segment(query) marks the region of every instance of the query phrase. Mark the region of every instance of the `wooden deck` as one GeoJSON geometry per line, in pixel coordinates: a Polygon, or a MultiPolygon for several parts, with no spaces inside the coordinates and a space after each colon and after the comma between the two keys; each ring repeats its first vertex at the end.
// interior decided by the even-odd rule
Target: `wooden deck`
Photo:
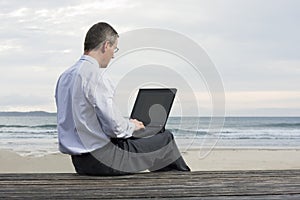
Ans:
{"type": "Polygon", "coordinates": [[[202,172],[180,173],[176,172],[150,173],[144,173],[126,176],[108,177],[99,177],[79,176],[75,174],[0,174],[0,199],[14,198],[43,199],[81,199],[86,198],[109,199],[143,199],[147,198],[188,199],[281,199],[300,199],[300,170],[283,170],[281,171],[220,171],[202,172]]]}

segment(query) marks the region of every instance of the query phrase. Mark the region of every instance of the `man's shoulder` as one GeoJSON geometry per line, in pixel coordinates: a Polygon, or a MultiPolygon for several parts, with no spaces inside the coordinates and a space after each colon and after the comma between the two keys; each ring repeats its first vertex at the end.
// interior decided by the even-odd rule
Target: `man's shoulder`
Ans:
{"type": "Polygon", "coordinates": [[[70,67],[63,72],[60,77],[61,78],[74,76],[74,74],[76,74],[78,69],[77,69],[74,65],[70,67]]]}

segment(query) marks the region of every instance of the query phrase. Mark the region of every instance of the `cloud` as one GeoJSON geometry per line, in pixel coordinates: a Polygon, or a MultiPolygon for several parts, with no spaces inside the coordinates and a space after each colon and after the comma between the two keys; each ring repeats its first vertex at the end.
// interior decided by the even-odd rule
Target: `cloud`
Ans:
{"type": "Polygon", "coordinates": [[[43,104],[48,103],[48,99],[44,97],[35,95],[33,94],[27,95],[25,96],[17,94],[13,94],[6,96],[2,97],[1,102],[1,106],[26,106],[24,105],[30,106],[38,104],[43,104]]]}
{"type": "Polygon", "coordinates": [[[246,91],[248,92],[242,91],[237,92],[226,92],[226,99],[227,115],[235,115],[258,116],[278,116],[282,115],[287,116],[297,116],[300,114],[299,110],[300,106],[299,98],[300,99],[300,91],[246,91]]]}
{"type": "MultiPolygon", "coordinates": [[[[150,27],[170,29],[190,37],[204,48],[218,69],[224,82],[224,86],[230,97],[232,92],[241,92],[261,91],[271,94],[276,91],[299,92],[299,66],[300,62],[299,53],[300,34],[299,13],[300,2],[296,0],[251,0],[247,1],[233,0],[224,1],[220,0],[205,1],[191,0],[186,2],[170,0],[164,1],[155,0],[151,1],[139,1],[135,0],[127,1],[108,0],[100,1],[93,0],[55,1],[46,1],[28,0],[22,3],[16,0],[5,0],[0,2],[0,58],[1,90],[0,99],[15,94],[26,96],[26,91],[31,90],[31,94],[42,94],[43,98],[48,95],[48,109],[54,109],[53,98],[53,89],[59,74],[65,69],[76,61],[82,53],[84,35],[90,26],[99,21],[106,21],[112,24],[120,33],[137,28],[150,27]]],[[[280,106],[293,105],[299,109],[298,104],[293,104],[288,99],[280,101],[280,106]]],[[[266,106],[256,101],[250,104],[266,106]]],[[[233,111],[236,107],[233,103],[229,109],[233,111]]],[[[247,100],[241,97],[238,101],[243,102],[247,100]]],[[[276,96],[271,95],[275,102],[276,96]]]]}
{"type": "Polygon", "coordinates": [[[49,108],[54,109],[53,103],[51,103],[55,101],[53,97],[52,102],[49,102],[49,98],[50,97],[32,93],[28,91],[29,94],[25,95],[19,94],[11,94],[6,96],[2,96],[1,98],[0,105],[0,110],[3,111],[19,111],[40,110],[49,110],[49,108]]]}

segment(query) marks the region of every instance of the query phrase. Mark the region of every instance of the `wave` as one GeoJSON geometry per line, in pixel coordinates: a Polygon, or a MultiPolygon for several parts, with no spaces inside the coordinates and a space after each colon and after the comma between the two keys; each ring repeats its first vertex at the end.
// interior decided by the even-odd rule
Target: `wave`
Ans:
{"type": "MultiPolygon", "coordinates": [[[[212,130],[212,132],[200,130],[190,129],[174,128],[170,128],[172,129],[167,129],[171,131],[171,132],[180,133],[178,134],[183,133],[187,133],[199,135],[204,135],[218,133],[219,135],[219,132],[213,132],[212,130]]],[[[238,131],[223,131],[220,133],[238,133],[238,131]]]]}
{"type": "Polygon", "coordinates": [[[277,127],[281,128],[279,127],[286,128],[300,128],[300,123],[270,123],[268,124],[264,124],[254,125],[252,126],[259,127],[275,127],[279,128],[277,127]]]}
{"type": "Polygon", "coordinates": [[[57,130],[0,130],[0,133],[4,133],[8,134],[6,133],[11,134],[9,133],[16,134],[25,133],[28,134],[56,134],[57,132],[57,130]]]}
{"type": "Polygon", "coordinates": [[[219,132],[215,132],[209,133],[211,132],[201,130],[197,130],[181,129],[174,128],[169,130],[174,133],[174,135],[178,138],[186,138],[186,139],[198,137],[196,138],[213,138],[217,137],[221,138],[225,140],[261,140],[259,139],[266,140],[264,139],[273,140],[281,140],[279,139],[287,140],[285,139],[291,140],[295,140],[293,139],[299,140],[300,138],[300,132],[296,131],[297,132],[285,131],[279,131],[279,132],[274,129],[265,131],[258,131],[248,130],[250,131],[245,130],[241,131],[242,130],[226,130],[219,132]]]}
{"type": "Polygon", "coordinates": [[[283,137],[269,136],[270,137],[266,136],[247,136],[231,137],[221,137],[223,136],[219,137],[223,140],[299,140],[300,138],[300,136],[287,137],[281,136],[283,137]]]}
{"type": "Polygon", "coordinates": [[[36,125],[32,126],[24,125],[0,125],[0,128],[39,128],[50,129],[48,128],[52,129],[56,129],[57,127],[57,125],[55,124],[45,124],[41,125],[36,125]]]}
{"type": "Polygon", "coordinates": [[[201,135],[205,135],[209,133],[206,131],[196,130],[190,129],[186,129],[172,128],[174,129],[169,129],[170,131],[178,134],[190,134],[201,135]]]}

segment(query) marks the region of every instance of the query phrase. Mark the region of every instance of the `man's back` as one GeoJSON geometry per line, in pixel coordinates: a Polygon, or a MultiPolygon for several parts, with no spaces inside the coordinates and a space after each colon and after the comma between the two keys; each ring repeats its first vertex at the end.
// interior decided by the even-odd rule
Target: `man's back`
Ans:
{"type": "Polygon", "coordinates": [[[82,58],[73,66],[65,71],[60,77],[57,84],[56,91],[57,117],[59,140],[59,147],[61,152],[73,155],[89,152],[103,146],[109,142],[109,138],[104,134],[98,120],[93,106],[91,102],[93,100],[87,98],[96,83],[95,83],[99,77],[100,72],[96,67],[98,66],[92,66],[96,62],[91,58],[83,55],[82,58]]]}

